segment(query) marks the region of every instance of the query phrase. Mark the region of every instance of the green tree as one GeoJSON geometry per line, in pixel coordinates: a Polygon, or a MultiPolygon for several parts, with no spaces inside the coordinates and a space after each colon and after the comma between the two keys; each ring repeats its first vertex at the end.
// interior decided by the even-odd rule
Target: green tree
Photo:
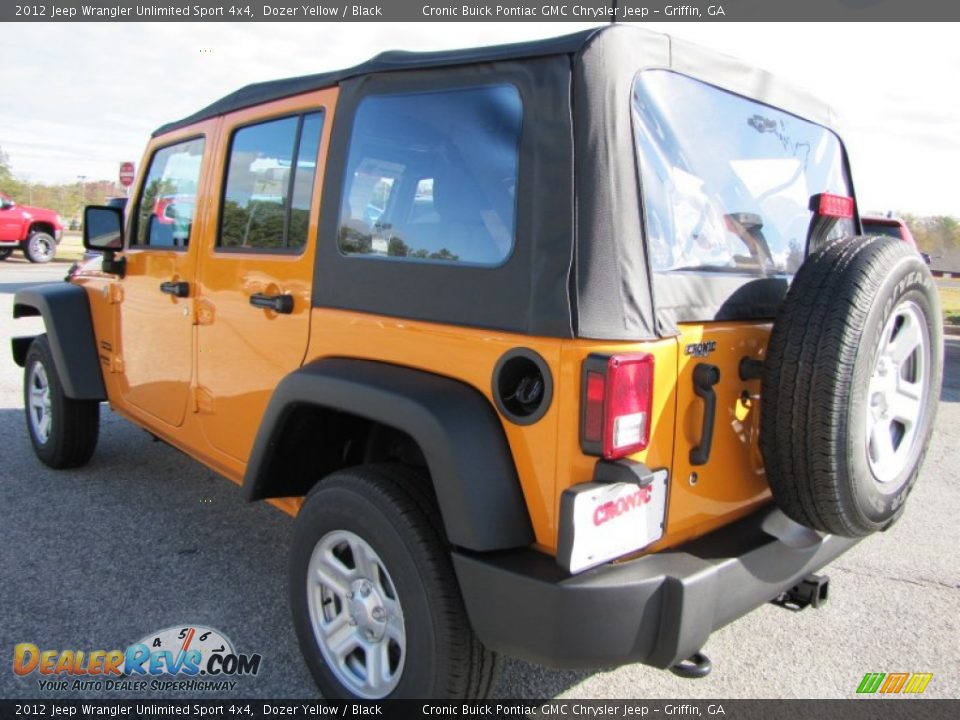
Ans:
{"type": "Polygon", "coordinates": [[[407,257],[410,253],[410,249],[404,241],[399,236],[394,236],[389,239],[387,256],[398,257],[407,257]]]}
{"type": "Polygon", "coordinates": [[[13,177],[9,164],[9,156],[0,148],[0,187],[5,187],[7,183],[11,181],[13,177]]]}
{"type": "Polygon", "coordinates": [[[919,248],[935,257],[954,250],[960,250],[960,221],[953,217],[945,216],[918,217],[908,214],[902,214],[902,218],[912,232],[919,248]]]}
{"type": "Polygon", "coordinates": [[[6,193],[15,199],[19,199],[24,185],[14,176],[10,163],[8,154],[0,148],[0,190],[6,193]]]}

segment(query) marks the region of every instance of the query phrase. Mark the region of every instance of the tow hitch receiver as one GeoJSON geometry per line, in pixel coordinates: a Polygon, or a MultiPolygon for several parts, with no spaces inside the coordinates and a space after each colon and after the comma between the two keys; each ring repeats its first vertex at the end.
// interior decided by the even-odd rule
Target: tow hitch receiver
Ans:
{"type": "Polygon", "coordinates": [[[808,607],[819,608],[827,601],[828,596],[829,576],[812,574],[806,577],[798,584],[780,595],[771,601],[774,604],[792,611],[799,611],[808,607]]]}

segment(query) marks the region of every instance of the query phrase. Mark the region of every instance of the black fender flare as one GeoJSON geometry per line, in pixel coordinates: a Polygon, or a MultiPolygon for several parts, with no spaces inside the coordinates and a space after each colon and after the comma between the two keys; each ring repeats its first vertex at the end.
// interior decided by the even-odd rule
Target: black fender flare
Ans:
{"type": "MultiPolygon", "coordinates": [[[[102,401],[107,399],[91,317],[90,305],[86,290],[81,287],[67,283],[34,286],[17,291],[14,297],[13,318],[41,316],[44,322],[52,356],[66,396],[78,400],[95,400],[102,401]]],[[[12,338],[12,348],[15,361],[22,366],[31,338],[12,338]]]]}
{"type": "Polygon", "coordinates": [[[271,497],[271,466],[288,416],[300,406],[313,405],[356,415],[407,432],[419,445],[429,468],[448,538],[454,545],[476,551],[488,551],[527,546],[535,541],[532,526],[504,429],[490,402],[478,390],[461,382],[431,373],[376,361],[332,358],[313,362],[288,375],[277,385],[264,415],[245,474],[243,488],[248,501],[271,497]]]}

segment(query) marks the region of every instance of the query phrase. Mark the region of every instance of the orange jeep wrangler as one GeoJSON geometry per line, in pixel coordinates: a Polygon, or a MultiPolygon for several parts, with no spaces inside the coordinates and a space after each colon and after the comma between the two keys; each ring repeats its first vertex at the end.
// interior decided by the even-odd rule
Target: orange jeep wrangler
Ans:
{"type": "Polygon", "coordinates": [[[500,654],[562,668],[641,662],[696,677],[710,670],[702,649],[711,632],[768,601],[814,606],[826,596],[825,578],[813,574],[865,536],[888,527],[902,514],[931,435],[942,374],[942,327],[931,273],[911,246],[890,238],[862,237],[848,160],[828,107],[754,69],[687,43],[635,28],[615,26],[549,40],[454,52],[388,53],[348,70],[251,85],[153,134],[126,218],[116,208],[86,208],[85,245],[103,252],[62,283],[18,291],[14,316],[42,315],[47,334],[13,340],[13,356],[25,369],[26,420],[37,456],[53,468],[78,467],[95,452],[101,403],[240,485],[249,500],[267,499],[296,517],[290,562],[290,604],[303,655],[325,697],[481,697],[490,692],[500,654]]]}

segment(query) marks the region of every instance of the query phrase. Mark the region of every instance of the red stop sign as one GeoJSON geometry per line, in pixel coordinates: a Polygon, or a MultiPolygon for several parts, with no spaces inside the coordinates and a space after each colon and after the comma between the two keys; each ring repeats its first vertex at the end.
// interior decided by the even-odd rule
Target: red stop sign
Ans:
{"type": "Polygon", "coordinates": [[[124,162],[120,164],[119,177],[119,183],[125,187],[128,187],[132,185],[135,177],[135,167],[133,162],[124,162]]]}

